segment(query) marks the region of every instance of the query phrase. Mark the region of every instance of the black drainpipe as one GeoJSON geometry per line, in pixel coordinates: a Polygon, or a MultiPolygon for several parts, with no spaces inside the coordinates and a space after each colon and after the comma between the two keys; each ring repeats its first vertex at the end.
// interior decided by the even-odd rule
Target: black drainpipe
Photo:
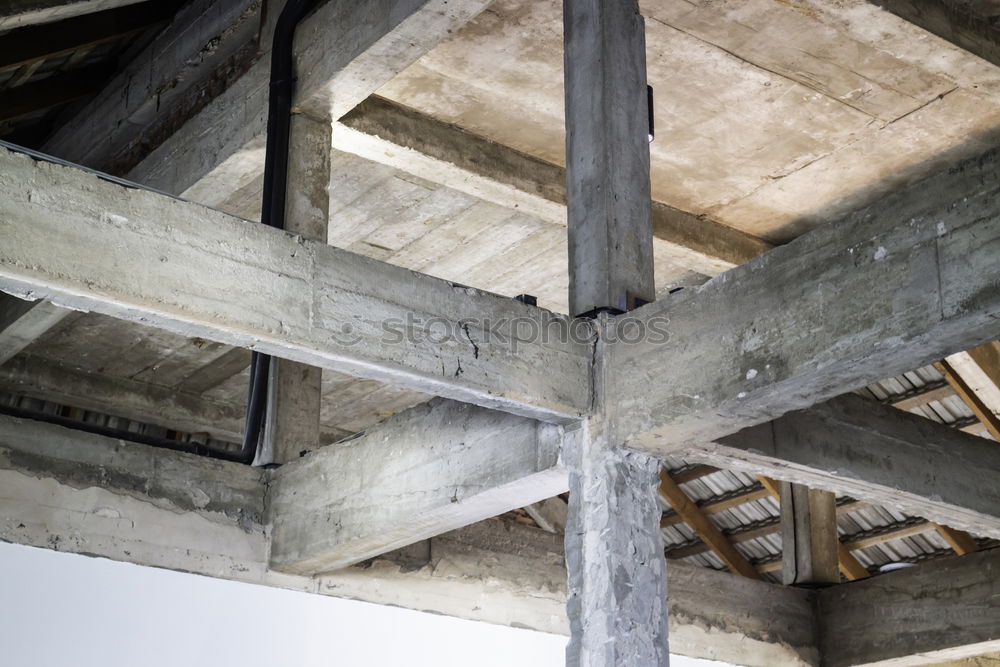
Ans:
{"type": "MultiPolygon", "coordinates": [[[[284,229],[292,97],[294,89],[293,43],[296,27],[318,0],[288,0],[277,21],[272,44],[266,148],[261,219],[261,224],[284,229]]],[[[255,351],[252,354],[245,426],[240,458],[243,463],[251,464],[256,456],[266,411],[270,362],[271,356],[255,351]]]]}

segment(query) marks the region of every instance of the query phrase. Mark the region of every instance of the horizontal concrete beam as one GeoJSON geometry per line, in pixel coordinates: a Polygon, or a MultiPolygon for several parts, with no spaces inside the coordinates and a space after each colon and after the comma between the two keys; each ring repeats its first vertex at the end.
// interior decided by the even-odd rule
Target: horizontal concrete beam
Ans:
{"type": "MultiPolygon", "coordinates": [[[[360,3],[350,0],[331,0],[322,4],[300,24],[296,32],[297,58],[297,81],[294,108],[321,119],[337,119],[487,7],[489,0],[466,0],[460,3],[446,0],[382,0],[360,3]]],[[[223,204],[231,195],[262,176],[270,57],[267,52],[248,72],[199,112],[127,175],[132,180],[212,206],[223,204]]],[[[271,39],[266,28],[261,39],[262,49],[269,51],[271,39]]]]}
{"type": "MultiPolygon", "coordinates": [[[[468,619],[564,634],[569,632],[565,616],[566,584],[562,537],[535,529],[489,519],[357,566],[314,578],[279,573],[267,568],[268,527],[258,521],[263,495],[261,470],[103,438],[46,424],[0,422],[0,540],[228,579],[445,614],[468,619]]],[[[669,567],[671,651],[676,654],[746,665],[816,665],[816,642],[812,620],[812,593],[765,584],[683,564],[669,567]]]]}
{"type": "Polygon", "coordinates": [[[96,312],[226,344],[257,349],[268,354],[442,396],[548,420],[574,418],[589,408],[589,370],[592,352],[584,324],[575,340],[566,334],[572,324],[568,318],[512,300],[393,266],[189,203],[108,182],[80,170],[41,161],[5,149],[0,152],[0,233],[7,240],[0,248],[0,290],[20,296],[49,298],[57,305],[96,312]]]}
{"type": "Polygon", "coordinates": [[[568,490],[568,476],[560,461],[561,427],[443,399],[434,399],[384,421],[357,438],[321,449],[276,471],[271,485],[268,510],[273,527],[271,568],[295,574],[313,574],[338,569],[430,537],[548,498],[568,490]]]}
{"type": "Polygon", "coordinates": [[[56,306],[44,300],[27,301],[0,292],[0,365],[10,360],[52,327],[72,312],[56,306]]]}
{"type": "MultiPolygon", "coordinates": [[[[0,415],[0,468],[32,476],[58,479],[60,484],[84,490],[94,487],[177,513],[191,513],[207,521],[246,527],[262,521],[264,512],[264,470],[250,466],[128,442],[47,423],[0,415]]],[[[2,512],[5,521],[18,522],[16,513],[2,512]]]]}
{"type": "Polygon", "coordinates": [[[899,374],[998,337],[1000,326],[1000,184],[1000,151],[991,150],[916,184],[697,287],[687,289],[630,313],[647,324],[646,330],[666,329],[666,335],[646,336],[639,343],[610,345],[608,394],[617,400],[610,418],[618,422],[623,443],[648,453],[662,455],[715,439],[893,375],[899,374]]]}
{"type": "Polygon", "coordinates": [[[823,664],[832,667],[845,667],[849,665],[890,665],[897,667],[928,664],[973,657],[1000,650],[1000,550],[989,550],[923,564],[846,585],[829,588],[819,593],[817,606],[823,664]]]}
{"type": "Polygon", "coordinates": [[[0,30],[7,30],[45,23],[49,23],[87,14],[103,11],[138,3],[143,0],[8,0],[0,11],[0,30]]]}
{"type": "Polygon", "coordinates": [[[0,390],[70,406],[114,415],[132,420],[190,433],[205,433],[214,438],[231,442],[241,442],[245,406],[222,402],[194,393],[130,379],[112,377],[57,365],[33,356],[21,355],[0,367],[0,390]]]}
{"type": "Polygon", "coordinates": [[[995,65],[1000,65],[1000,30],[996,23],[997,8],[994,2],[977,0],[868,0],[874,4],[995,65]]]}
{"type": "Polygon", "coordinates": [[[738,469],[837,493],[983,535],[1000,538],[1000,491],[993,482],[1000,474],[1000,448],[996,443],[850,393],[805,410],[793,411],[770,423],[762,424],[684,452],[684,458],[726,468],[738,469]]]}
{"type": "Polygon", "coordinates": [[[108,173],[122,175],[165,139],[187,117],[197,112],[210,96],[257,57],[258,47],[256,38],[261,26],[261,0],[193,0],[180,8],[170,24],[152,38],[148,46],[129,60],[109,82],[70,119],[60,125],[45,142],[43,152],[108,173]]]}
{"type": "MultiPolygon", "coordinates": [[[[335,148],[393,167],[431,181],[562,226],[567,224],[565,173],[564,169],[378,97],[370,97],[333,125],[333,144],[335,148]]],[[[667,253],[675,264],[705,275],[716,275],[762,254],[772,247],[765,242],[721,224],[654,202],[650,217],[659,253],[667,253]]]]}

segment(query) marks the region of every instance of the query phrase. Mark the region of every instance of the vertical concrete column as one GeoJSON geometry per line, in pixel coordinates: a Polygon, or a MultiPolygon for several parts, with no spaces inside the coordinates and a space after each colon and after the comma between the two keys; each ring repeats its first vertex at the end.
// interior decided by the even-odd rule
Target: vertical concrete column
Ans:
{"type": "Polygon", "coordinates": [[[602,309],[625,312],[634,298],[650,301],[655,297],[650,210],[649,152],[644,23],[635,0],[564,0],[564,64],[566,115],[566,151],[570,276],[570,314],[579,315],[602,309]]]}
{"type": "Polygon", "coordinates": [[[566,441],[564,455],[570,478],[569,513],[565,539],[569,583],[568,612],[571,634],[566,663],[572,667],[655,666],[668,664],[665,558],[659,527],[661,512],[657,495],[659,461],[622,448],[609,415],[615,398],[605,396],[605,343],[610,314],[628,311],[637,299],[650,300],[654,298],[644,25],[635,0],[564,0],[565,81],[570,312],[575,315],[597,315],[593,413],[566,441]]]}
{"type": "Polygon", "coordinates": [[[781,528],[783,559],[783,584],[791,585],[822,586],[840,583],[838,555],[839,540],[837,531],[835,495],[830,492],[808,488],[803,485],[781,482],[781,528]]]}
{"type": "MultiPolygon", "coordinates": [[[[294,361],[272,358],[264,435],[259,462],[284,463],[299,457],[302,451],[316,449],[320,444],[321,369],[294,361]]],[[[299,113],[292,118],[290,138],[285,230],[310,239],[326,241],[328,230],[330,168],[332,139],[330,122],[317,120],[299,113]]]]}
{"type": "MultiPolygon", "coordinates": [[[[662,513],[657,494],[660,463],[657,459],[619,447],[619,440],[602,406],[597,412],[564,438],[563,460],[569,472],[569,511],[565,537],[569,590],[567,606],[571,637],[567,652],[567,665],[574,667],[606,667],[631,665],[666,666],[669,662],[668,646],[666,565],[659,525],[662,513]]],[[[598,340],[595,367],[596,405],[605,406],[603,340],[598,340]]],[[[597,322],[599,330],[606,329],[607,319],[603,314],[597,322]]]]}

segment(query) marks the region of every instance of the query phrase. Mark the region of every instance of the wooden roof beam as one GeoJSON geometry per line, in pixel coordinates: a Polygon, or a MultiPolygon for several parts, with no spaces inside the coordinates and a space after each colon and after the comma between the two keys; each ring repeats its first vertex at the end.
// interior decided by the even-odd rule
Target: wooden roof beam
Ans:
{"type": "Polygon", "coordinates": [[[673,508],[677,513],[699,536],[726,565],[732,572],[751,578],[760,578],[760,574],[711,521],[708,517],[687,495],[666,471],[661,471],[659,492],[662,499],[673,508]]]}

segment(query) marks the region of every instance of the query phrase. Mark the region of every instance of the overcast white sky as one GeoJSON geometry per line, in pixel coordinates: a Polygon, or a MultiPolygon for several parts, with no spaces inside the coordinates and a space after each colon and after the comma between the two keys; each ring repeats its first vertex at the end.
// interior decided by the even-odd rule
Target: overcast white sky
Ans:
{"type": "MultiPolygon", "coordinates": [[[[415,667],[561,667],[564,663],[565,637],[389,607],[208,578],[75,555],[0,543],[0,663],[6,667],[377,667],[400,665],[415,667]]],[[[671,661],[673,667],[721,664],[677,658],[671,661]]]]}

